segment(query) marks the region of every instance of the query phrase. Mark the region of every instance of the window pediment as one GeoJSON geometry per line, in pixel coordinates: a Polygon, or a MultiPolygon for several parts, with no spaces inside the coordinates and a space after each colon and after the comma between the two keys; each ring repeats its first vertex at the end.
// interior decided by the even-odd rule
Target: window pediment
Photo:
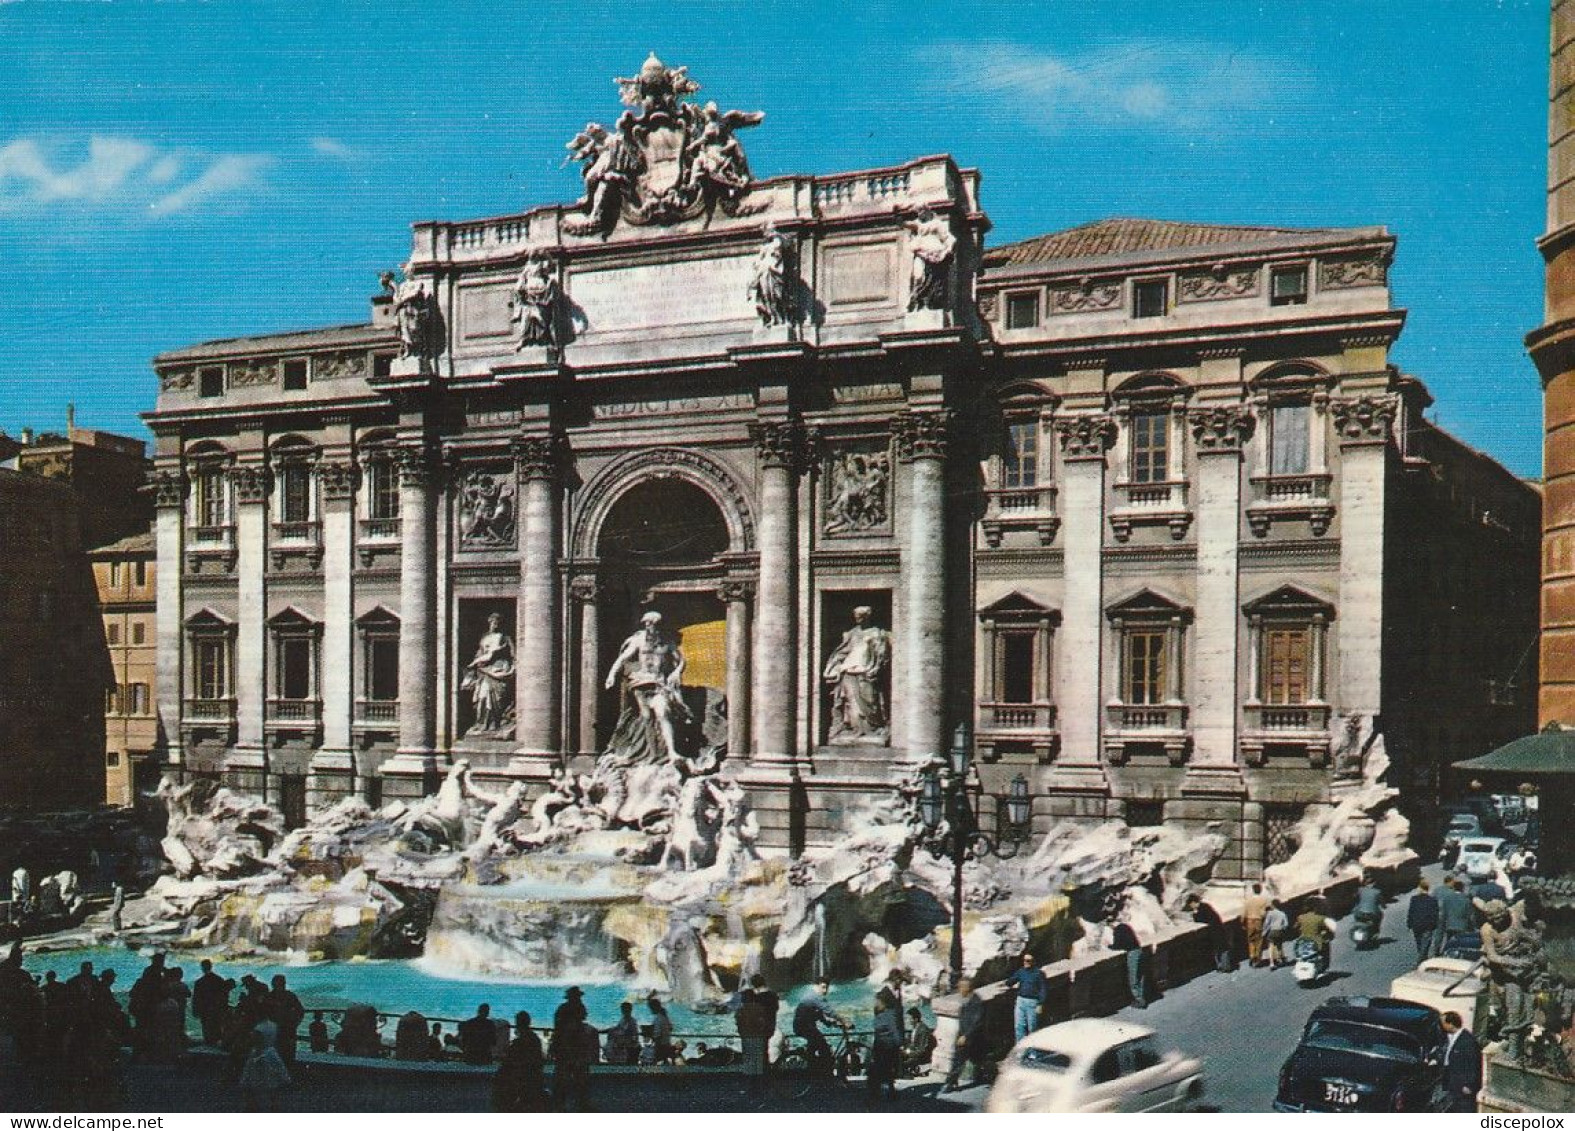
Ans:
{"type": "Polygon", "coordinates": [[[268,625],[275,633],[296,635],[317,634],[322,631],[322,624],[291,606],[269,618],[268,625]]]}
{"type": "Polygon", "coordinates": [[[1292,585],[1285,585],[1244,605],[1242,610],[1251,617],[1273,617],[1309,619],[1316,616],[1325,619],[1333,619],[1335,611],[1334,605],[1304,590],[1292,585]]]}
{"type": "Polygon", "coordinates": [[[1143,620],[1157,621],[1178,619],[1186,621],[1192,618],[1191,610],[1153,590],[1147,588],[1107,608],[1106,615],[1113,623],[1143,620]]]}
{"type": "Polygon", "coordinates": [[[397,630],[400,624],[400,618],[385,606],[380,605],[362,614],[356,620],[356,624],[364,630],[386,629],[397,630]]]}
{"type": "Polygon", "coordinates": [[[217,635],[234,633],[237,627],[236,623],[218,614],[210,609],[204,608],[193,614],[185,622],[188,632],[195,634],[217,635]]]}
{"type": "Polygon", "coordinates": [[[1037,621],[1046,620],[1058,624],[1062,618],[1060,612],[1045,606],[1020,592],[1015,591],[978,610],[978,616],[984,620],[1009,621],[1037,621]]]}

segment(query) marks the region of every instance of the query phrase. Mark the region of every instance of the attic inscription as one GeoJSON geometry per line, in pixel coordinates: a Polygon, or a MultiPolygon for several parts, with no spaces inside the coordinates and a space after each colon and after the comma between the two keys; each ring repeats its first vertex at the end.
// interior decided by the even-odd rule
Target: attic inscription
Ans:
{"type": "Polygon", "coordinates": [[[755,319],[754,307],[747,294],[753,271],[752,255],[675,262],[591,271],[575,275],[571,282],[571,302],[578,306],[587,334],[755,319]]]}
{"type": "Polygon", "coordinates": [[[825,287],[828,300],[832,305],[886,301],[892,294],[893,267],[892,250],[885,246],[828,249],[824,256],[825,287]]]}

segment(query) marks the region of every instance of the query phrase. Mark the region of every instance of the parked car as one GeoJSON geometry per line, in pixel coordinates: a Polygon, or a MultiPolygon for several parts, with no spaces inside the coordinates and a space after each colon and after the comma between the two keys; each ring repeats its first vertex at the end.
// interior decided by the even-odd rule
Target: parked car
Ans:
{"type": "Polygon", "coordinates": [[[1445,1037],[1438,1012],[1430,1007],[1390,997],[1331,998],[1312,1013],[1295,1051],[1282,1067],[1274,1107],[1278,1111],[1415,1111],[1440,1110],[1447,1099],[1442,1084],[1445,1037]]]}
{"type": "Polygon", "coordinates": [[[1506,839],[1498,837],[1476,837],[1462,840],[1460,852],[1454,868],[1474,880],[1492,879],[1500,866],[1507,866],[1507,859],[1513,847],[1506,839]]]}
{"type": "Polygon", "coordinates": [[[1474,1031],[1477,1009],[1484,992],[1485,984],[1480,961],[1468,958],[1433,957],[1425,960],[1415,969],[1394,979],[1390,991],[1391,997],[1430,1007],[1440,1012],[1453,1011],[1460,1014],[1467,1029],[1474,1031]]]}
{"type": "Polygon", "coordinates": [[[1100,1018],[1084,1018],[1053,1025],[1030,1034],[1016,1045],[1002,1062],[986,1103],[985,1111],[1011,1113],[1191,1111],[1201,1100],[1203,1089],[1202,1060],[1160,1047],[1154,1030],[1132,1023],[1100,1018]]]}

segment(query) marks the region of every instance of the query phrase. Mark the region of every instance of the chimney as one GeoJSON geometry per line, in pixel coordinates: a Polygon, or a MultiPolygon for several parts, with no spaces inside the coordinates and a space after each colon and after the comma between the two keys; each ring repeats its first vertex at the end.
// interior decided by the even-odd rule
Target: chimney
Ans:
{"type": "Polygon", "coordinates": [[[34,433],[32,429],[28,427],[24,427],[21,431],[20,435],[21,443],[25,446],[32,446],[34,433]]]}

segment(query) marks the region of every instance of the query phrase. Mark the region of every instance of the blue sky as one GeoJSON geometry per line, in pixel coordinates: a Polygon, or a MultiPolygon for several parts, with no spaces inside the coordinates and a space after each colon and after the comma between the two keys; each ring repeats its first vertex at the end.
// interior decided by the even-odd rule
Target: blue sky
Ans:
{"type": "Polygon", "coordinates": [[[69,400],[81,424],[145,435],[136,415],[153,405],[155,352],[213,338],[364,321],[379,271],[403,260],[411,221],[504,214],[578,195],[575,170],[560,168],[564,142],[588,119],[610,121],[619,110],[613,76],[632,74],[650,49],[690,72],[721,105],[768,113],[745,139],[756,175],[852,170],[944,151],[984,172],[983,197],[997,243],[1113,215],[1298,226],[1385,224],[1400,237],[1393,285],[1410,318],[1394,358],[1433,389],[1440,421],[1525,476],[1540,472],[1540,387],[1520,341],[1539,321],[1546,152],[1547,12],[1544,0],[1286,4],[1154,2],[899,5],[881,0],[763,4],[250,3],[0,3],[0,243],[12,295],[0,324],[0,429],[61,427],[69,400]]]}

